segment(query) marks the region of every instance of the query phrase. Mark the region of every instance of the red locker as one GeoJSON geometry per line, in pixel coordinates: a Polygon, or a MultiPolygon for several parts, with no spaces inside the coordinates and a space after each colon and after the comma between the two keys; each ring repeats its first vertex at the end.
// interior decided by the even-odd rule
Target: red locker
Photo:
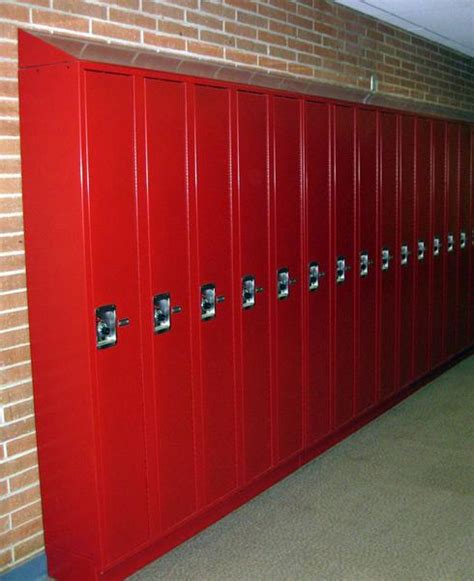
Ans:
{"type": "Polygon", "coordinates": [[[301,121],[300,100],[284,97],[273,97],[274,198],[275,214],[275,268],[272,289],[274,302],[276,346],[275,359],[276,403],[276,424],[277,428],[276,449],[277,460],[282,461],[302,449],[302,386],[303,380],[302,357],[302,305],[303,279],[301,270],[302,220],[302,168],[301,121]]]}
{"type": "Polygon", "coordinates": [[[445,327],[444,338],[444,359],[450,358],[456,351],[457,346],[456,337],[457,313],[458,267],[458,234],[459,200],[458,190],[459,178],[459,125],[455,123],[448,123],[447,128],[447,181],[446,204],[446,238],[444,242],[445,246],[445,299],[444,322],[445,327]]]}
{"type": "Polygon", "coordinates": [[[471,161],[470,141],[471,137],[471,131],[469,126],[465,125],[460,125],[460,132],[459,153],[460,157],[459,178],[459,220],[458,235],[459,255],[458,288],[458,308],[457,331],[456,342],[457,340],[457,352],[465,349],[469,344],[469,324],[470,276],[469,243],[470,231],[470,206],[472,201],[470,167],[471,161]]]}
{"type": "Polygon", "coordinates": [[[305,284],[308,295],[307,331],[308,335],[308,389],[307,402],[306,437],[308,446],[315,443],[330,431],[331,423],[330,377],[331,373],[331,292],[333,286],[331,236],[330,159],[330,111],[328,103],[308,101],[305,106],[305,129],[307,192],[306,190],[307,267],[305,284]]]}
{"type": "Polygon", "coordinates": [[[195,151],[199,286],[194,296],[194,308],[201,307],[200,339],[201,345],[201,372],[203,444],[204,495],[206,503],[211,503],[229,493],[237,485],[235,393],[233,329],[232,230],[230,123],[230,91],[225,88],[196,84],[195,89],[195,151]]]}
{"type": "Polygon", "coordinates": [[[195,440],[194,433],[194,404],[192,352],[191,311],[197,306],[190,301],[190,244],[188,224],[189,209],[187,128],[186,124],[187,90],[186,83],[149,78],[144,81],[146,143],[147,214],[148,218],[150,258],[145,263],[150,269],[150,284],[144,297],[147,337],[147,342],[152,342],[153,356],[152,364],[157,434],[157,470],[159,510],[162,530],[165,531],[190,515],[196,508],[195,440]]]}
{"type": "Polygon", "coordinates": [[[380,115],[380,244],[379,252],[380,276],[380,392],[382,400],[395,391],[397,384],[397,311],[398,307],[397,286],[399,263],[395,259],[395,253],[399,247],[397,231],[397,200],[398,158],[397,115],[383,111],[380,115]]]}
{"type": "Polygon", "coordinates": [[[84,79],[86,118],[88,204],[90,235],[90,270],[93,304],[96,311],[98,333],[105,312],[125,324],[117,332],[116,346],[111,340],[111,334],[106,336],[103,349],[96,349],[94,363],[97,380],[96,402],[100,435],[100,467],[104,523],[104,541],[106,558],[109,563],[148,540],[149,535],[146,462],[143,373],[141,358],[141,333],[137,227],[137,206],[134,119],[134,81],[132,76],[86,71],[84,79]],[[132,425],[134,430],[124,430],[124,425],[132,425]]]}
{"type": "Polygon", "coordinates": [[[413,380],[414,320],[414,274],[416,255],[415,220],[415,117],[403,115],[400,118],[400,211],[400,242],[395,259],[400,263],[400,276],[399,335],[399,387],[404,388],[413,380]]]}
{"type": "Polygon", "coordinates": [[[269,279],[269,265],[270,251],[269,244],[270,222],[268,123],[268,99],[267,95],[238,90],[237,95],[238,184],[238,225],[240,245],[239,280],[241,287],[241,304],[239,309],[242,395],[243,453],[244,479],[246,483],[270,468],[272,461],[271,391],[271,373],[270,299],[273,289],[273,279],[269,279]]]}
{"type": "Polygon", "coordinates": [[[430,342],[429,328],[430,312],[430,273],[432,253],[430,216],[431,215],[431,123],[428,119],[417,118],[416,125],[416,150],[415,154],[416,164],[415,168],[416,216],[416,240],[415,283],[414,362],[414,375],[416,379],[425,374],[430,368],[429,356],[430,342]]]}
{"type": "Polygon", "coordinates": [[[432,275],[431,279],[432,297],[431,301],[432,307],[432,312],[430,329],[431,343],[431,367],[433,368],[442,363],[443,359],[444,327],[443,320],[445,277],[444,264],[446,237],[445,225],[446,171],[446,123],[440,120],[432,121],[433,166],[432,235],[432,244],[431,248],[432,258],[432,275]]]}
{"type": "Polygon", "coordinates": [[[355,283],[354,279],[357,274],[357,260],[355,248],[355,213],[356,209],[355,170],[354,107],[336,104],[333,109],[334,119],[333,133],[334,161],[334,183],[335,225],[334,234],[335,252],[332,275],[336,278],[335,298],[334,347],[335,351],[333,375],[334,385],[334,402],[333,417],[334,427],[338,427],[353,418],[355,358],[355,283]]]}
{"type": "Polygon", "coordinates": [[[359,108],[357,112],[358,176],[358,213],[359,261],[357,267],[357,278],[358,282],[357,295],[358,306],[357,377],[355,395],[355,413],[360,413],[375,402],[377,393],[377,313],[378,237],[378,196],[377,114],[376,110],[359,108]]]}

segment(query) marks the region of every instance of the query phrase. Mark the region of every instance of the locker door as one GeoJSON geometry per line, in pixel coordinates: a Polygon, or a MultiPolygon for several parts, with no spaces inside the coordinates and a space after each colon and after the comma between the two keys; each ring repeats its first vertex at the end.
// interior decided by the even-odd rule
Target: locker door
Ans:
{"type": "Polygon", "coordinates": [[[271,466],[271,394],[270,371],[270,298],[273,286],[269,279],[269,220],[270,216],[269,197],[268,140],[268,96],[238,90],[237,97],[238,178],[240,246],[240,270],[239,281],[241,293],[240,317],[241,331],[241,370],[243,401],[243,451],[244,478],[246,482],[262,473],[271,466]]]}
{"type": "Polygon", "coordinates": [[[353,404],[355,349],[355,286],[354,279],[357,274],[358,260],[355,250],[355,180],[354,108],[337,104],[334,108],[334,188],[335,218],[335,254],[333,258],[332,273],[336,280],[335,299],[335,326],[334,413],[334,427],[338,427],[350,420],[353,415],[353,404]]]}
{"type": "Polygon", "coordinates": [[[91,283],[94,308],[106,307],[101,313],[103,320],[90,321],[95,333],[100,332],[109,347],[95,350],[99,431],[99,443],[101,455],[102,503],[104,515],[104,538],[107,561],[116,559],[148,539],[147,487],[144,424],[144,395],[142,379],[141,346],[141,322],[139,316],[139,280],[137,238],[137,214],[134,121],[134,90],[132,76],[87,72],[85,74],[86,124],[90,235],[91,283]],[[117,319],[129,319],[130,324],[116,329],[117,341],[114,345],[114,305],[117,319]],[[123,429],[130,425],[134,429],[123,429]]]}
{"type": "Polygon", "coordinates": [[[470,272],[469,295],[470,315],[469,319],[470,323],[470,342],[474,344],[474,198],[474,128],[471,124],[471,147],[470,176],[470,189],[471,193],[470,204],[470,234],[469,238],[470,242],[470,272]]]}
{"type": "Polygon", "coordinates": [[[400,187],[400,239],[395,258],[400,265],[400,311],[399,322],[400,326],[399,339],[399,384],[400,388],[407,386],[413,380],[413,351],[414,347],[413,334],[414,304],[414,272],[416,256],[414,198],[415,172],[415,118],[410,116],[401,116],[400,123],[401,134],[400,139],[401,164],[400,187]]]}
{"type": "Polygon", "coordinates": [[[446,123],[442,121],[433,121],[433,178],[434,176],[432,211],[433,222],[431,246],[432,260],[432,306],[431,329],[431,366],[435,367],[443,362],[443,356],[444,326],[443,327],[444,289],[445,280],[444,271],[444,261],[446,240],[445,221],[446,168],[446,123]]]}
{"type": "Polygon", "coordinates": [[[379,260],[381,284],[380,317],[380,387],[381,397],[385,398],[395,390],[397,385],[396,372],[396,355],[397,343],[396,339],[397,323],[397,279],[399,264],[394,258],[399,245],[397,231],[397,119],[396,115],[389,113],[380,113],[380,184],[381,188],[380,203],[381,220],[380,218],[381,240],[379,260]]]}
{"type": "Polygon", "coordinates": [[[456,353],[457,296],[458,276],[458,221],[459,201],[458,197],[459,161],[458,149],[459,143],[459,126],[454,123],[448,123],[447,130],[447,146],[448,166],[446,204],[446,238],[444,242],[445,262],[445,302],[444,323],[445,327],[444,358],[447,359],[456,353]]]}
{"type": "Polygon", "coordinates": [[[147,78],[145,82],[148,203],[151,280],[151,287],[146,305],[147,329],[153,348],[153,364],[157,426],[158,473],[160,510],[162,529],[166,530],[192,513],[196,507],[195,490],[193,400],[190,315],[192,306],[189,291],[190,270],[188,224],[188,201],[186,131],[186,88],[184,83],[147,78]]]}
{"type": "Polygon", "coordinates": [[[330,245],[331,235],[331,212],[329,163],[330,159],[330,127],[329,106],[323,103],[307,102],[305,116],[306,162],[307,196],[306,204],[307,212],[307,245],[306,254],[308,263],[305,284],[308,295],[308,362],[309,384],[307,415],[307,444],[313,444],[330,431],[330,390],[331,320],[330,316],[331,302],[330,292],[333,286],[331,251],[330,245]]]}
{"type": "Polygon", "coordinates": [[[470,274],[469,252],[470,232],[470,208],[471,200],[470,167],[471,156],[470,147],[470,127],[465,125],[460,125],[460,166],[459,189],[459,227],[458,231],[459,249],[459,265],[458,294],[459,298],[458,309],[457,338],[457,350],[461,351],[469,345],[469,296],[470,274]]]}
{"type": "Polygon", "coordinates": [[[274,125],[273,129],[274,145],[274,192],[276,243],[275,247],[276,269],[272,290],[275,302],[276,352],[276,399],[278,435],[277,440],[277,457],[280,462],[300,450],[302,446],[302,305],[303,279],[301,270],[302,200],[301,169],[301,157],[300,104],[299,100],[285,97],[274,97],[273,102],[274,125]]]}
{"type": "Polygon", "coordinates": [[[195,97],[196,197],[197,201],[199,280],[200,288],[195,291],[193,308],[201,309],[200,333],[201,337],[201,363],[205,488],[205,502],[211,503],[232,490],[236,485],[236,433],[233,335],[232,256],[232,214],[230,180],[230,92],[226,89],[196,84],[195,97]]]}
{"type": "Polygon", "coordinates": [[[358,283],[358,308],[357,377],[355,395],[355,406],[356,414],[361,412],[375,402],[376,394],[377,364],[377,345],[376,328],[377,320],[376,309],[377,281],[378,271],[376,266],[378,262],[377,185],[377,114],[375,110],[358,109],[357,115],[358,168],[359,176],[358,218],[359,228],[359,261],[354,274],[358,283]]]}
{"type": "Polygon", "coordinates": [[[417,251],[415,265],[415,288],[414,369],[415,378],[422,376],[429,370],[429,355],[430,335],[429,331],[430,307],[430,272],[432,253],[431,228],[430,222],[431,196],[431,123],[428,119],[417,118],[416,124],[416,237],[417,251]],[[419,247],[420,243],[424,245],[423,251],[419,247]]]}

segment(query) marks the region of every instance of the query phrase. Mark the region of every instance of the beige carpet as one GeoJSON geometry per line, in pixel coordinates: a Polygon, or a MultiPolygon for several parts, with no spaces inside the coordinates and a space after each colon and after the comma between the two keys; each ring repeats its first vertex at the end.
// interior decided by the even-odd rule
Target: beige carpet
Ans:
{"type": "Polygon", "coordinates": [[[357,433],[235,512],[136,574],[131,579],[143,581],[152,579],[213,581],[242,580],[350,580],[451,581],[474,580],[474,357],[470,357],[357,433]]]}

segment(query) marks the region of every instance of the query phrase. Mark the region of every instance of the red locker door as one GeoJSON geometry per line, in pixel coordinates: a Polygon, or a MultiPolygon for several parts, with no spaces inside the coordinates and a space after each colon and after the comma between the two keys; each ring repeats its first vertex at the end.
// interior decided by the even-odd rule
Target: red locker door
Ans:
{"type": "Polygon", "coordinates": [[[355,284],[354,279],[357,274],[358,260],[355,250],[355,179],[354,107],[337,104],[334,108],[334,193],[335,215],[335,252],[332,275],[336,277],[335,302],[335,337],[334,346],[335,350],[334,387],[334,427],[338,427],[350,420],[353,415],[353,404],[355,352],[355,284]]]}
{"type": "Polygon", "coordinates": [[[413,335],[414,305],[414,272],[416,256],[415,221],[414,205],[415,201],[414,187],[415,183],[415,118],[410,116],[400,116],[400,150],[401,154],[400,165],[400,242],[395,254],[396,259],[400,266],[399,348],[399,387],[403,388],[413,381],[413,354],[414,346],[413,335]]]}
{"type": "Polygon", "coordinates": [[[269,304],[272,288],[269,277],[269,224],[270,214],[269,199],[268,96],[238,90],[237,97],[238,179],[240,250],[239,280],[241,287],[240,323],[241,331],[241,372],[243,403],[243,455],[244,479],[247,482],[271,467],[271,437],[270,322],[269,304]]]}
{"type": "Polygon", "coordinates": [[[393,259],[399,247],[397,232],[397,166],[398,162],[397,149],[397,116],[391,113],[380,113],[380,220],[381,240],[379,260],[381,274],[380,324],[380,391],[382,399],[393,393],[397,385],[397,358],[396,354],[397,346],[397,277],[400,263],[393,259]]]}
{"type": "Polygon", "coordinates": [[[276,270],[272,290],[275,294],[276,369],[275,373],[276,391],[277,459],[281,461],[302,449],[302,308],[303,278],[301,274],[302,214],[301,139],[300,124],[301,120],[300,101],[296,99],[276,96],[273,100],[274,176],[274,192],[276,243],[275,248],[276,270]]]}
{"type": "Polygon", "coordinates": [[[204,85],[195,85],[195,128],[197,221],[198,233],[199,289],[195,290],[194,308],[201,308],[200,334],[201,338],[201,366],[204,454],[205,502],[211,503],[231,491],[236,485],[236,433],[233,335],[232,256],[232,211],[230,182],[231,153],[230,146],[230,90],[204,85]]]}
{"type": "Polygon", "coordinates": [[[145,449],[144,412],[144,392],[142,380],[141,341],[141,323],[139,313],[139,282],[137,228],[137,206],[134,123],[134,89],[132,76],[109,74],[86,71],[85,75],[86,121],[90,237],[91,283],[94,308],[105,307],[101,313],[102,319],[90,323],[102,330],[105,348],[95,350],[97,382],[98,430],[101,461],[100,466],[106,559],[110,561],[118,558],[147,540],[148,534],[147,482],[145,449]],[[129,325],[117,328],[117,343],[113,341],[114,316],[120,320],[129,319],[129,325]],[[127,425],[134,429],[123,429],[127,425]]]}
{"type": "Polygon", "coordinates": [[[443,357],[444,325],[443,327],[444,289],[445,278],[444,273],[444,248],[446,243],[445,220],[446,169],[446,122],[437,120],[432,122],[433,160],[433,176],[434,180],[433,187],[432,214],[433,219],[431,249],[432,257],[432,295],[431,338],[431,367],[435,367],[442,363],[443,357]]]}
{"type": "Polygon", "coordinates": [[[355,395],[355,411],[357,415],[375,402],[376,395],[377,367],[377,339],[376,335],[377,315],[377,258],[378,247],[377,198],[377,114],[375,110],[361,108],[357,112],[357,130],[359,189],[358,204],[359,242],[358,246],[359,254],[359,264],[355,266],[355,276],[358,283],[358,306],[357,377],[355,395]]]}
{"type": "Polygon", "coordinates": [[[458,195],[459,163],[459,126],[454,123],[448,123],[447,130],[447,146],[448,166],[446,202],[446,238],[444,242],[445,260],[445,301],[444,322],[445,328],[444,355],[445,360],[455,354],[457,346],[456,339],[457,309],[458,265],[458,223],[459,201],[458,195]]]}
{"type": "Polygon", "coordinates": [[[459,227],[458,231],[459,251],[458,310],[457,337],[457,350],[461,351],[469,345],[469,320],[470,268],[469,253],[471,188],[470,177],[470,164],[471,160],[470,143],[470,127],[466,125],[460,125],[460,165],[459,188],[459,227]]]}
{"type": "Polygon", "coordinates": [[[308,263],[305,284],[308,295],[308,385],[306,431],[307,444],[311,445],[329,432],[331,416],[330,388],[331,322],[331,299],[330,295],[333,284],[330,241],[331,233],[330,166],[330,124],[329,105],[317,102],[306,102],[305,114],[306,166],[307,193],[306,208],[307,247],[306,254],[308,263]]]}
{"type": "Polygon", "coordinates": [[[416,240],[415,283],[414,360],[414,374],[415,378],[422,376],[429,370],[430,364],[429,358],[430,338],[429,328],[430,310],[430,274],[432,247],[430,218],[431,210],[431,123],[428,119],[416,118],[416,163],[415,167],[416,177],[416,240]]]}
{"type": "Polygon", "coordinates": [[[187,157],[186,134],[186,87],[184,83],[153,79],[145,79],[145,88],[147,163],[147,196],[150,252],[151,286],[145,304],[148,337],[153,346],[153,366],[155,394],[155,407],[158,435],[157,441],[159,496],[162,529],[166,530],[191,514],[196,508],[195,490],[193,401],[190,312],[194,306],[190,301],[190,263],[189,259],[187,157]],[[173,313],[179,306],[183,311],[173,313]]]}

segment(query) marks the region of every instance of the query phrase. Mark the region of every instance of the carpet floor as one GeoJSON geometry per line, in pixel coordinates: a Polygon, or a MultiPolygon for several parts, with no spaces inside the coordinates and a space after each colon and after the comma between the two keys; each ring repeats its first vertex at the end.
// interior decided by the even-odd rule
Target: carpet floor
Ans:
{"type": "Polygon", "coordinates": [[[341,443],[184,544],[132,576],[131,580],[262,581],[296,580],[413,581],[474,581],[474,357],[472,355],[394,408],[341,443]]]}

